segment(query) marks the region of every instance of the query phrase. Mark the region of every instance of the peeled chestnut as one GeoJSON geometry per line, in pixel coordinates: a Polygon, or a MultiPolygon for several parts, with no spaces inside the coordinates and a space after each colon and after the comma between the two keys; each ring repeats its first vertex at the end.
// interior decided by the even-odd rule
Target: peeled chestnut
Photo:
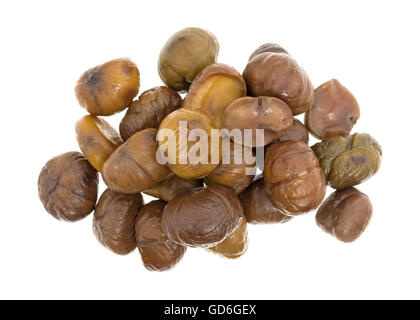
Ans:
{"type": "Polygon", "coordinates": [[[283,53],[279,53],[265,52],[254,57],[247,65],[243,73],[243,77],[246,82],[248,90],[248,95],[255,96],[267,96],[276,97],[286,102],[294,115],[302,114],[307,111],[312,104],[313,100],[313,94],[314,88],[307,74],[290,55],[283,53]]]}
{"type": "Polygon", "coordinates": [[[94,210],[97,198],[98,190],[98,173],[89,163],[85,156],[78,152],[68,152],[50,159],[41,170],[38,181],[38,191],[40,199],[47,212],[57,219],[72,222],[82,219],[88,215],[94,210]]]}
{"type": "Polygon", "coordinates": [[[136,248],[135,227],[135,221],[138,211],[144,204],[142,195],[138,194],[134,195],[120,194],[108,189],[101,195],[95,210],[93,222],[93,230],[96,237],[101,244],[116,254],[125,255],[131,252],[136,248]]]}
{"type": "Polygon", "coordinates": [[[265,157],[264,168],[263,172],[267,194],[273,205],[280,209],[286,214],[293,216],[308,212],[317,208],[323,200],[326,190],[326,185],[325,176],[322,170],[319,166],[318,160],[311,148],[302,142],[294,141],[287,141],[273,145],[269,148],[265,157]]]}
{"type": "Polygon", "coordinates": [[[166,204],[164,201],[156,200],[149,203],[142,207],[136,219],[135,225],[137,246],[139,250],[144,265],[148,270],[155,271],[165,271],[174,267],[182,258],[186,250],[186,247],[180,245],[167,238],[162,231],[161,226],[161,219],[163,210],[166,204]]]}
{"type": "Polygon", "coordinates": [[[324,202],[317,211],[316,220],[319,227],[339,240],[345,242],[352,242],[359,238],[366,228],[371,218],[373,210],[369,197],[355,188],[347,188],[332,193],[324,202]]]}
{"type": "Polygon", "coordinates": [[[159,143],[159,150],[163,160],[167,162],[170,169],[178,176],[187,179],[199,179],[204,177],[211,173],[219,164],[221,156],[220,139],[219,131],[215,129],[214,123],[208,115],[200,111],[181,108],[168,115],[161,123],[157,136],[159,143]]]}
{"type": "Polygon", "coordinates": [[[105,63],[90,69],[83,73],[76,85],[75,92],[80,105],[84,108],[91,114],[99,116],[109,116],[126,108],[137,94],[140,86],[140,77],[138,68],[130,59],[124,58],[120,58],[105,63]]]}
{"type": "Polygon", "coordinates": [[[229,188],[219,185],[213,185],[206,187],[198,188],[177,197],[166,205],[162,218],[162,230],[169,238],[178,243],[185,246],[206,248],[215,246],[223,241],[232,234],[241,223],[243,219],[243,211],[241,203],[235,193],[229,188]]]}
{"type": "Polygon", "coordinates": [[[188,179],[184,179],[172,173],[166,178],[152,187],[142,192],[148,195],[158,198],[167,202],[171,201],[177,196],[193,189],[203,186],[203,180],[188,179]]]}
{"type": "Polygon", "coordinates": [[[306,113],[305,118],[306,125],[311,133],[316,137],[320,139],[325,139],[336,135],[344,136],[349,134],[360,116],[360,109],[357,101],[350,91],[346,88],[337,80],[333,79],[316,88],[314,95],[314,100],[313,104],[306,113]]]}
{"type": "Polygon", "coordinates": [[[242,143],[250,147],[261,147],[266,145],[286,134],[291,130],[293,123],[293,115],[286,103],[279,99],[271,97],[244,97],[236,100],[229,105],[226,109],[223,116],[223,127],[230,130],[235,129],[239,129],[243,132],[242,136],[245,137],[245,130],[252,129],[252,141],[248,141],[244,137],[242,143]],[[257,141],[256,129],[262,129],[264,134],[262,141],[257,141]]]}
{"type": "Polygon", "coordinates": [[[258,176],[255,180],[246,190],[239,195],[247,222],[253,224],[284,223],[292,219],[292,217],[285,215],[283,211],[275,207],[268,198],[264,186],[264,180],[262,176],[258,176]]]}
{"type": "Polygon", "coordinates": [[[143,191],[153,186],[165,178],[170,174],[170,170],[166,166],[159,163],[156,157],[157,148],[156,135],[158,129],[150,128],[141,131],[135,134],[131,137],[112,154],[105,163],[102,170],[102,176],[105,182],[110,189],[116,192],[127,194],[135,194],[143,191]]]}
{"type": "Polygon", "coordinates": [[[78,143],[80,148],[90,163],[97,171],[101,171],[104,163],[108,158],[123,142],[117,131],[113,128],[104,120],[92,115],[87,115],[80,119],[76,124],[76,134],[78,143]]]}
{"type": "Polygon", "coordinates": [[[234,232],[223,241],[214,247],[209,248],[209,250],[220,255],[221,256],[230,259],[234,259],[238,258],[243,255],[246,251],[248,247],[248,241],[247,222],[245,218],[243,218],[241,223],[234,232]]]}
{"type": "Polygon", "coordinates": [[[295,141],[300,141],[306,143],[304,144],[308,144],[309,140],[309,135],[305,125],[297,119],[294,118],[292,128],[284,135],[272,142],[275,143],[292,140],[295,141]]]}
{"type": "Polygon", "coordinates": [[[213,34],[206,30],[198,28],[185,28],[175,33],[164,45],[160,53],[158,63],[158,69],[159,75],[163,82],[169,87],[178,91],[183,91],[188,89],[191,83],[200,71],[217,60],[219,45],[217,40],[213,34]]]}
{"type": "Polygon", "coordinates": [[[284,48],[277,44],[273,43],[266,43],[257,48],[250,56],[248,61],[252,60],[254,57],[258,55],[266,52],[279,53],[283,53],[288,54],[288,53],[284,48]]]}
{"type": "Polygon", "coordinates": [[[246,95],[246,85],[244,80],[238,72],[233,68],[227,65],[219,63],[215,63],[210,65],[200,72],[194,80],[190,87],[189,91],[183,102],[182,107],[190,109],[198,109],[204,112],[214,120],[216,127],[220,129],[223,128],[222,121],[224,112],[231,102],[246,95]]]}
{"type": "Polygon", "coordinates": [[[135,133],[144,129],[151,128],[159,128],[160,123],[168,114],[181,107],[182,99],[178,93],[172,89],[163,86],[159,86],[148,90],[142,93],[136,101],[132,102],[120,124],[119,129],[122,138],[125,141],[135,133]]]}
{"type": "Polygon", "coordinates": [[[360,184],[376,174],[380,167],[382,154],[382,150],[380,145],[373,137],[368,134],[363,134],[357,133],[350,136],[334,136],[312,146],[312,148],[319,160],[320,166],[323,169],[329,185],[335,189],[342,189],[360,184]]]}

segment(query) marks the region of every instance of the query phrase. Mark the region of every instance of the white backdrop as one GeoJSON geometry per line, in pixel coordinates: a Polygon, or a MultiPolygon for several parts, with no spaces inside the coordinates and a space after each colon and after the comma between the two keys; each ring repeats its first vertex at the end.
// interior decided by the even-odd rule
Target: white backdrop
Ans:
{"type": "MultiPolygon", "coordinates": [[[[119,1],[12,1],[0,3],[0,85],[2,150],[0,160],[1,219],[0,224],[0,298],[133,298],[144,299],[223,298],[280,299],[303,298],[420,298],[420,235],[418,141],[420,48],[419,41],[419,1],[180,1],[119,1]],[[180,264],[168,273],[152,273],[145,270],[137,251],[125,257],[116,256],[99,245],[91,230],[91,216],[78,223],[70,224],[57,221],[45,212],[37,196],[37,180],[40,169],[49,158],[66,151],[78,150],[73,125],[85,112],[77,103],[73,89],[80,74],[88,68],[114,58],[131,57],[141,71],[141,91],[161,84],[157,71],[157,57],[162,45],[172,33],[188,25],[206,28],[216,35],[220,44],[219,61],[233,66],[242,73],[250,53],[263,42],[276,42],[283,46],[300,62],[316,86],[334,77],[338,79],[355,94],[361,107],[361,117],[353,132],[370,132],[382,145],[384,154],[382,167],[378,174],[359,188],[370,196],[374,209],[374,217],[365,234],[354,244],[343,244],[321,231],[316,225],[313,212],[283,225],[249,226],[250,245],[247,254],[238,260],[229,261],[200,249],[189,249],[180,264]]],[[[107,120],[117,127],[122,113],[107,120]]]]}

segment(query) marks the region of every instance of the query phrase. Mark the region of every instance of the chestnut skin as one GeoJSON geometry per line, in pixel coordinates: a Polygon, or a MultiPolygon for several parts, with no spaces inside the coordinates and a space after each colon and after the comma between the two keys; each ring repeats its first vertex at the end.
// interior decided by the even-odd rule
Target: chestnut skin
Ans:
{"type": "Polygon", "coordinates": [[[300,141],[306,144],[308,144],[309,140],[309,135],[305,125],[300,121],[298,119],[294,118],[293,120],[293,124],[291,130],[287,133],[274,141],[271,143],[275,143],[292,140],[295,141],[300,141]]]}
{"type": "Polygon", "coordinates": [[[214,123],[208,115],[198,110],[192,110],[181,108],[168,115],[161,123],[157,137],[159,144],[159,152],[168,163],[168,167],[177,175],[182,178],[189,179],[199,179],[204,177],[211,173],[219,164],[221,156],[221,138],[219,132],[215,131],[213,136],[211,132],[215,127],[214,123]],[[203,130],[206,135],[205,140],[200,139],[189,142],[187,138],[193,129],[198,129],[203,130]],[[181,135],[181,131],[179,121],[186,121],[186,136],[181,135]],[[189,155],[198,155],[198,163],[191,162],[189,155]],[[205,148],[207,144],[206,154],[201,153],[201,147],[205,148]],[[182,159],[183,149],[185,152],[186,159],[182,159]],[[170,151],[175,150],[176,154],[170,151]],[[214,149],[211,144],[215,145],[214,149]]]}
{"type": "Polygon", "coordinates": [[[254,57],[247,65],[243,73],[243,77],[246,82],[248,90],[248,95],[253,96],[269,96],[278,98],[286,102],[294,115],[298,115],[307,111],[312,104],[314,95],[314,88],[307,74],[290,55],[283,53],[279,53],[265,52],[254,57]]]}
{"type": "Polygon", "coordinates": [[[243,211],[242,206],[238,198],[232,189],[219,185],[212,185],[207,187],[197,188],[189,192],[179,196],[167,204],[164,210],[161,223],[163,232],[172,240],[184,246],[207,248],[215,246],[223,241],[232,234],[241,223],[243,219],[243,211]]]}
{"type": "Polygon", "coordinates": [[[117,131],[113,128],[104,120],[92,115],[86,115],[77,122],[75,127],[77,140],[80,148],[83,153],[87,158],[90,163],[97,171],[101,171],[104,163],[109,157],[123,142],[117,131]]]}
{"type": "Polygon", "coordinates": [[[222,121],[224,112],[231,102],[246,95],[246,83],[242,77],[233,67],[219,63],[215,63],[208,66],[199,73],[191,85],[188,93],[183,102],[182,107],[190,109],[198,109],[209,115],[211,119],[213,119],[217,128],[221,129],[223,128],[222,121]]]}
{"type": "Polygon", "coordinates": [[[334,136],[344,136],[349,134],[359,118],[360,118],[360,110],[359,105],[353,94],[336,79],[332,79],[315,89],[313,104],[305,114],[305,123],[309,131],[316,137],[322,140],[334,136]]]}
{"type": "MultiPolygon", "coordinates": [[[[256,170],[255,163],[247,164],[244,155],[244,149],[247,148],[250,155],[252,155],[252,149],[245,147],[247,146],[237,145],[229,141],[223,145],[229,146],[226,149],[222,147],[222,160],[218,167],[207,176],[205,177],[204,181],[207,185],[218,184],[232,188],[236,194],[238,194],[245,190],[251,183],[255,175],[256,170]],[[235,154],[235,147],[241,151],[240,154],[235,154]]],[[[223,139],[229,139],[227,137],[223,139]]]]}
{"type": "Polygon", "coordinates": [[[130,253],[136,248],[135,227],[135,220],[139,210],[144,204],[142,194],[129,195],[117,193],[107,188],[101,196],[94,213],[93,226],[94,233],[99,242],[105,247],[115,253],[121,255],[125,255],[130,253]]]}
{"type": "Polygon", "coordinates": [[[302,142],[294,141],[286,141],[271,146],[268,150],[265,159],[263,173],[267,195],[273,205],[282,210],[286,214],[293,216],[302,214],[315,209],[320,205],[325,195],[326,189],[326,182],[324,173],[319,166],[318,160],[310,147],[302,142]]]}
{"type": "Polygon", "coordinates": [[[241,223],[234,232],[223,241],[214,247],[209,248],[209,250],[223,257],[230,259],[236,259],[240,257],[247,251],[248,245],[248,241],[247,222],[245,218],[243,218],[241,223]]]}
{"type": "Polygon", "coordinates": [[[291,130],[293,123],[293,116],[287,104],[278,98],[268,97],[244,97],[236,100],[229,105],[226,109],[223,116],[223,127],[230,130],[235,129],[239,129],[243,132],[242,136],[245,137],[244,129],[252,129],[252,144],[247,143],[244,138],[243,143],[249,147],[262,147],[268,144],[286,134],[291,130]],[[256,129],[264,129],[264,137],[263,141],[256,141],[256,129]]]}
{"type": "Polygon", "coordinates": [[[149,271],[166,271],[174,267],[182,258],[186,251],[186,247],[180,245],[167,238],[163,233],[161,227],[161,221],[163,210],[166,204],[166,202],[159,200],[150,202],[141,208],[135,222],[136,238],[137,246],[144,265],[149,271]]]}
{"type": "Polygon", "coordinates": [[[184,193],[196,188],[203,186],[203,180],[188,179],[184,179],[178,176],[173,173],[171,173],[168,177],[152,187],[142,192],[148,195],[155,197],[168,202],[172,200],[177,196],[184,193]]]}
{"type": "Polygon", "coordinates": [[[186,28],[177,32],[167,40],[160,53],[158,61],[158,69],[159,75],[163,82],[169,87],[177,91],[184,91],[188,89],[191,83],[195,78],[199,72],[203,70],[206,66],[216,62],[219,50],[219,43],[213,34],[206,30],[198,28],[186,28]]]}
{"type": "Polygon", "coordinates": [[[102,170],[102,177],[107,186],[113,191],[126,194],[135,194],[144,191],[164,179],[170,174],[170,170],[164,165],[159,164],[156,158],[157,147],[156,137],[157,129],[150,128],[141,131],[135,134],[131,137],[112,154],[105,163],[102,170]]]}
{"type": "Polygon", "coordinates": [[[334,192],[327,198],[317,211],[316,220],[319,227],[326,232],[332,235],[342,242],[352,242],[359,238],[366,228],[372,216],[373,210],[369,197],[355,188],[351,187],[334,192]]]}
{"type": "Polygon", "coordinates": [[[125,141],[135,133],[144,129],[151,128],[159,128],[160,123],[168,114],[181,107],[182,99],[176,91],[167,87],[161,86],[159,87],[155,87],[144,92],[140,96],[137,100],[131,103],[125,115],[120,124],[119,129],[122,138],[125,141]]]}
{"type": "Polygon", "coordinates": [[[382,154],[382,150],[380,145],[373,137],[368,134],[358,133],[344,137],[338,136],[334,136],[312,146],[312,148],[319,160],[320,166],[323,169],[329,185],[333,188],[339,190],[357,185],[365,181],[375,175],[380,167],[382,154]]]}
{"type": "Polygon", "coordinates": [[[278,53],[282,53],[289,54],[284,48],[277,44],[273,43],[265,43],[256,49],[250,56],[248,61],[252,60],[255,57],[260,54],[267,52],[278,53]]]}
{"type": "Polygon", "coordinates": [[[137,94],[140,86],[140,76],[138,68],[130,59],[124,58],[120,58],[105,63],[90,69],[83,73],[76,84],[75,91],[77,99],[80,105],[87,110],[90,114],[98,116],[109,116],[126,108],[137,94]]]}
{"type": "Polygon", "coordinates": [[[90,164],[83,154],[76,152],[68,152],[53,158],[47,162],[41,171],[38,180],[38,189],[39,197],[46,211],[56,219],[71,222],[77,221],[83,219],[94,210],[98,193],[98,173],[90,164]]]}
{"type": "Polygon", "coordinates": [[[264,179],[260,174],[246,190],[239,195],[239,199],[240,199],[243,206],[245,216],[248,223],[253,224],[263,224],[280,223],[284,223],[292,219],[292,217],[284,214],[283,211],[275,207],[267,197],[264,185],[264,179]]]}

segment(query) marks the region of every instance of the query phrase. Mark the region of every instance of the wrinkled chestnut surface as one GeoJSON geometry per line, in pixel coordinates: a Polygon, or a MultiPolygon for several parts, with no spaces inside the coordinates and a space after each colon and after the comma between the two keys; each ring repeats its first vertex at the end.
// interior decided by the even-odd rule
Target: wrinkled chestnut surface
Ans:
{"type": "Polygon", "coordinates": [[[286,141],[274,145],[269,148],[265,157],[264,168],[263,172],[267,194],[273,205],[282,210],[285,214],[292,215],[298,215],[316,209],[322,201],[325,195],[326,189],[326,183],[324,173],[320,167],[317,159],[311,148],[302,142],[294,141],[286,141]]]}
{"type": "Polygon", "coordinates": [[[239,196],[240,199],[243,206],[245,216],[248,223],[255,224],[284,223],[293,218],[286,215],[279,209],[275,207],[267,197],[264,185],[264,181],[262,176],[260,176],[242,193],[239,196]]]}
{"type": "Polygon", "coordinates": [[[247,222],[245,218],[243,218],[241,223],[237,229],[229,236],[222,242],[216,246],[208,249],[209,250],[222,256],[229,259],[234,259],[238,258],[244,254],[247,250],[248,246],[248,241],[247,222]]]}
{"type": "Polygon", "coordinates": [[[170,174],[170,170],[164,165],[159,164],[156,158],[157,146],[156,137],[157,129],[150,128],[141,131],[135,134],[131,137],[112,154],[105,163],[102,170],[102,176],[105,182],[110,189],[116,192],[127,194],[133,194],[141,192],[151,187],[165,178],[170,174]]]}
{"type": "Polygon", "coordinates": [[[283,53],[288,54],[288,53],[284,48],[277,44],[273,43],[266,43],[257,48],[250,56],[248,61],[252,60],[255,57],[260,54],[268,52],[275,53],[283,53]]]}
{"type": "Polygon", "coordinates": [[[167,238],[163,233],[161,227],[161,219],[164,208],[166,204],[164,201],[156,200],[147,204],[140,210],[135,222],[136,238],[138,248],[144,265],[148,270],[155,271],[165,271],[172,268],[181,260],[184,255],[186,248],[167,238]]]}
{"type": "Polygon", "coordinates": [[[141,194],[132,195],[120,194],[108,189],[101,195],[95,210],[93,222],[93,230],[96,237],[101,244],[105,247],[117,254],[124,255],[130,253],[136,248],[135,229],[135,221],[138,211],[143,205],[143,198],[141,194]]]}
{"type": "Polygon", "coordinates": [[[165,201],[168,202],[172,200],[177,196],[193,189],[203,186],[203,180],[188,179],[184,179],[172,173],[165,179],[160,182],[149,189],[145,190],[143,193],[147,194],[165,201]]]}
{"type": "Polygon", "coordinates": [[[275,53],[267,52],[255,56],[247,65],[243,73],[243,77],[246,82],[248,90],[248,95],[255,96],[267,96],[276,97],[286,102],[292,111],[293,115],[297,115],[306,112],[313,103],[313,94],[314,88],[307,74],[297,63],[294,59],[287,54],[283,53],[275,53]]]}
{"type": "Polygon", "coordinates": [[[169,87],[178,91],[183,91],[188,89],[191,83],[200,71],[217,60],[219,45],[215,36],[208,31],[198,28],[185,28],[175,33],[164,45],[160,53],[158,63],[158,69],[159,75],[163,82],[169,87]]]}
{"type": "Polygon", "coordinates": [[[237,99],[246,95],[246,85],[244,80],[240,74],[233,68],[227,65],[219,63],[215,63],[207,67],[201,72],[197,76],[192,83],[188,93],[183,102],[182,107],[190,109],[198,109],[209,115],[211,119],[213,119],[217,128],[222,129],[222,125],[223,113],[230,103],[237,99]]]}
{"type": "Polygon", "coordinates": [[[199,179],[205,177],[219,165],[221,154],[220,136],[216,131],[216,135],[211,135],[211,130],[215,128],[214,123],[209,116],[200,111],[181,108],[168,115],[161,123],[158,134],[159,148],[160,152],[169,162],[168,166],[177,176],[187,179],[199,179]],[[187,139],[193,129],[200,129],[207,135],[202,139],[196,138],[196,140],[187,139]],[[181,135],[179,122],[183,120],[186,124],[186,136],[181,135]],[[219,139],[219,148],[212,148],[212,139],[219,139]],[[197,163],[192,162],[190,155],[197,155],[197,163]],[[167,130],[171,130],[171,135],[166,135],[167,130]],[[177,150],[175,155],[169,150],[177,150]],[[201,154],[201,146],[204,150],[201,154]],[[185,154],[185,158],[181,155],[185,154]]]}
{"type": "Polygon", "coordinates": [[[330,186],[336,189],[342,189],[360,184],[374,175],[379,169],[381,162],[382,150],[378,142],[368,134],[363,134],[357,133],[353,135],[344,137],[338,136],[332,137],[314,145],[312,148],[319,160],[320,165],[324,172],[330,186]]]}
{"type": "Polygon", "coordinates": [[[293,123],[293,115],[286,103],[279,99],[271,97],[245,97],[236,100],[229,105],[226,109],[223,116],[223,127],[230,130],[235,129],[239,129],[243,132],[242,136],[245,137],[245,129],[252,129],[252,144],[249,144],[244,138],[243,143],[249,147],[261,147],[266,145],[286,134],[291,130],[293,123]],[[263,141],[257,141],[256,129],[264,129],[263,141]]]}
{"type": "Polygon", "coordinates": [[[359,238],[366,228],[371,218],[373,210],[369,197],[355,188],[347,188],[333,193],[327,198],[317,211],[316,220],[319,227],[339,240],[345,242],[352,242],[359,238]]]}
{"type": "Polygon", "coordinates": [[[76,124],[76,135],[79,146],[84,155],[85,155],[90,163],[97,171],[101,171],[104,163],[108,158],[123,142],[117,131],[113,128],[104,120],[92,115],[87,115],[80,119],[76,124]]]}
{"type": "Polygon", "coordinates": [[[218,185],[211,185],[211,186],[195,189],[185,194],[179,196],[167,204],[164,210],[162,218],[162,230],[169,238],[182,245],[193,247],[202,247],[206,248],[214,246],[222,242],[235,231],[242,221],[243,217],[243,211],[241,203],[235,193],[229,188],[218,185]]]}
{"type": "Polygon", "coordinates": [[[245,154],[245,149],[247,149],[248,154],[252,156],[252,149],[245,147],[247,146],[237,145],[229,141],[228,147],[222,149],[222,160],[218,167],[207,176],[204,180],[207,185],[214,184],[220,184],[232,188],[236,194],[240,193],[250,185],[254,177],[256,171],[254,163],[247,164],[245,154]],[[235,154],[235,147],[237,152],[235,154]]]}
{"type": "Polygon", "coordinates": [[[90,69],[83,73],[76,85],[75,92],[80,105],[93,115],[102,116],[106,116],[111,115],[124,109],[130,104],[138,92],[140,84],[140,76],[138,68],[131,60],[124,58],[120,58],[105,63],[90,69]]]}
{"type": "Polygon", "coordinates": [[[360,116],[360,109],[357,101],[350,91],[346,88],[337,80],[333,79],[316,88],[314,95],[314,102],[305,115],[305,123],[311,133],[316,137],[320,139],[325,139],[336,135],[344,136],[349,134],[360,116]]]}
{"type": "Polygon", "coordinates": [[[77,221],[87,216],[94,210],[97,198],[98,190],[98,175],[95,169],[91,166],[86,158],[80,152],[68,152],[50,159],[41,170],[38,181],[38,189],[39,197],[43,205],[47,212],[57,219],[72,222],[77,221]]]}
{"type": "Polygon", "coordinates": [[[142,93],[137,101],[132,102],[120,124],[119,129],[122,138],[125,141],[135,133],[144,129],[151,128],[159,128],[160,123],[168,114],[181,107],[182,99],[178,93],[172,89],[163,86],[159,86],[148,90],[142,93]]]}

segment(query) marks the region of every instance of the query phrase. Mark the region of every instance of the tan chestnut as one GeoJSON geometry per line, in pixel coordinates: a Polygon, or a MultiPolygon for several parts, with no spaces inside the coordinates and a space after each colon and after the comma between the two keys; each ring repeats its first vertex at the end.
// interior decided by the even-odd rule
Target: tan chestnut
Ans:
{"type": "Polygon", "coordinates": [[[266,52],[279,53],[283,53],[288,54],[288,53],[284,48],[277,44],[273,43],[265,43],[256,49],[250,56],[248,61],[252,60],[254,57],[258,55],[266,52]]]}
{"type": "Polygon", "coordinates": [[[79,146],[84,155],[85,155],[90,163],[97,171],[101,171],[104,163],[108,158],[123,142],[117,131],[113,128],[104,120],[92,115],[87,115],[80,119],[76,124],[76,135],[79,146]]]}
{"type": "Polygon", "coordinates": [[[137,94],[140,86],[140,76],[138,68],[130,59],[124,58],[120,58],[105,63],[90,69],[83,73],[76,85],[75,92],[80,105],[93,115],[102,116],[109,116],[126,108],[137,94]]]}
{"type": "Polygon", "coordinates": [[[291,130],[293,123],[293,115],[286,103],[277,98],[269,97],[244,97],[236,100],[229,105],[226,109],[223,116],[223,127],[230,130],[234,129],[238,129],[242,130],[243,144],[249,147],[261,147],[266,145],[286,134],[291,130]],[[245,133],[247,129],[252,129],[252,141],[247,141],[245,133]],[[263,130],[263,139],[257,142],[257,136],[256,132],[259,128],[263,130]]]}
{"type": "Polygon", "coordinates": [[[325,139],[334,136],[344,136],[349,134],[360,116],[360,111],[358,103],[353,94],[336,79],[332,79],[318,87],[315,91],[313,104],[310,109],[306,112],[305,119],[305,123],[311,133],[316,137],[320,139],[325,139]]]}
{"type": "Polygon", "coordinates": [[[205,68],[194,80],[191,85],[188,93],[183,102],[182,107],[190,109],[198,109],[209,115],[214,121],[217,128],[222,129],[222,123],[223,113],[230,103],[237,99],[246,95],[246,85],[244,80],[238,72],[233,68],[227,65],[219,63],[215,63],[205,68]]]}

